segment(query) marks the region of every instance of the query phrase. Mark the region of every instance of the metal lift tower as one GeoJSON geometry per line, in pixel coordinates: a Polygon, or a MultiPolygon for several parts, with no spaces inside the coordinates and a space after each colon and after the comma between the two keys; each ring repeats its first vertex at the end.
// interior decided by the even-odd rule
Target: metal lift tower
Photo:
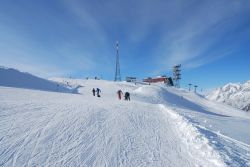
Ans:
{"type": "Polygon", "coordinates": [[[180,83],[181,75],[181,71],[180,67],[181,69],[181,64],[177,65],[176,64],[173,68],[173,79],[175,83],[175,87],[180,88],[180,83]]]}
{"type": "Polygon", "coordinates": [[[120,69],[119,56],[119,44],[117,40],[116,45],[116,67],[115,76],[115,80],[113,81],[121,81],[120,69]]]}

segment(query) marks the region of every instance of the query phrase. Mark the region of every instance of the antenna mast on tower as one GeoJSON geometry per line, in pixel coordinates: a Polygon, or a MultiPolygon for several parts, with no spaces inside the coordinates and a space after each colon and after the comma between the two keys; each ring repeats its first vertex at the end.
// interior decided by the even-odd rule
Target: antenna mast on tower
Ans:
{"type": "Polygon", "coordinates": [[[120,69],[119,56],[119,44],[117,40],[116,45],[116,66],[115,77],[115,81],[121,81],[120,69]]]}

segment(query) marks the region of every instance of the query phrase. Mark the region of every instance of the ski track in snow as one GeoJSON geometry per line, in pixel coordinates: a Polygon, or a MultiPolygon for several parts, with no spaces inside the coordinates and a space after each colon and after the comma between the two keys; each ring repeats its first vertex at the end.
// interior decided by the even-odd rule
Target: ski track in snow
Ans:
{"type": "Polygon", "coordinates": [[[137,98],[148,102],[153,104],[162,103],[170,107],[174,111],[185,118],[189,122],[198,130],[200,134],[207,138],[209,143],[213,148],[219,152],[225,163],[229,166],[235,166],[239,167],[246,166],[250,166],[250,145],[243,142],[249,143],[249,137],[248,133],[250,129],[249,124],[250,122],[248,114],[244,112],[240,112],[231,108],[220,104],[216,104],[207,100],[203,98],[199,98],[198,96],[186,91],[177,91],[177,93],[175,89],[170,89],[166,92],[161,86],[156,86],[161,91],[149,90],[155,88],[150,88],[140,87],[135,91],[140,94],[137,98]],[[152,98],[145,98],[145,90],[155,94],[152,98]],[[164,101],[164,95],[175,92],[173,93],[175,94],[167,95],[164,101]],[[217,113],[210,112],[210,111],[218,110],[217,113]],[[195,100],[195,103],[191,102],[195,100]],[[231,135],[232,137],[226,136],[231,135]],[[222,133],[219,131],[222,130],[222,133]],[[216,127],[212,126],[216,125],[216,127]]]}
{"type": "MultiPolygon", "coordinates": [[[[91,96],[91,92],[87,95],[75,95],[35,91],[0,87],[0,166],[111,166],[123,166],[127,167],[144,166],[191,166],[225,166],[225,165],[218,152],[212,148],[207,138],[199,133],[199,129],[193,125],[187,120],[170,107],[162,105],[147,103],[140,99],[128,102],[124,101],[120,101],[107,94],[105,97],[99,98],[91,96]]],[[[91,90],[92,86],[87,89],[91,90]]]]}
{"type": "Polygon", "coordinates": [[[218,150],[225,162],[228,166],[249,166],[250,158],[250,145],[247,144],[227,136],[220,133],[221,132],[214,131],[205,127],[201,125],[191,117],[185,116],[199,131],[201,133],[207,138],[209,139],[209,144],[218,150]]]}

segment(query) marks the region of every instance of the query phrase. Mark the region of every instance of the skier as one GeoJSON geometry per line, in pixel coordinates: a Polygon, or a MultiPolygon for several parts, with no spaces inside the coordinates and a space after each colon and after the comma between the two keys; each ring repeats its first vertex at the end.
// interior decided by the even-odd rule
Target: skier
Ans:
{"type": "Polygon", "coordinates": [[[125,100],[129,100],[130,102],[130,94],[131,93],[127,92],[125,94],[125,100]]]}
{"type": "Polygon", "coordinates": [[[123,92],[120,90],[117,91],[117,92],[119,100],[121,100],[121,99],[123,92]]]}
{"type": "Polygon", "coordinates": [[[93,96],[95,96],[95,92],[96,92],[94,88],[92,90],[93,96]]]}
{"type": "Polygon", "coordinates": [[[98,88],[96,88],[97,96],[98,97],[100,97],[100,92],[102,91],[98,88]]]}

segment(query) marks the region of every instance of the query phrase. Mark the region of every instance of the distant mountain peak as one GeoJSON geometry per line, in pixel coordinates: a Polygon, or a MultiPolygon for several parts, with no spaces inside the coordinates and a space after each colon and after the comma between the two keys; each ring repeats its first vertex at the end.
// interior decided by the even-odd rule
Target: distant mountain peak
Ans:
{"type": "Polygon", "coordinates": [[[208,94],[207,98],[214,101],[225,103],[232,106],[246,111],[250,111],[250,80],[242,84],[240,83],[229,83],[212,91],[208,94]]]}

